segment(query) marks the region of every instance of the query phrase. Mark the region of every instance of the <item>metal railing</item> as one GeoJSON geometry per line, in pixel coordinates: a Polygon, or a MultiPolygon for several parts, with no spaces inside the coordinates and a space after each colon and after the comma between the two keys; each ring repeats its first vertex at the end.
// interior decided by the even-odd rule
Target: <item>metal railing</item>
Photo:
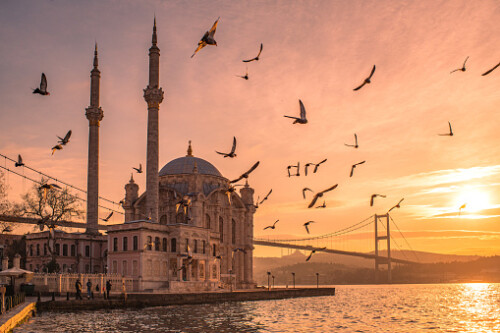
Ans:
{"type": "Polygon", "coordinates": [[[15,294],[11,296],[5,296],[4,301],[5,302],[0,302],[0,313],[4,313],[10,310],[16,306],[24,302],[25,300],[25,294],[22,292],[15,294]]]}

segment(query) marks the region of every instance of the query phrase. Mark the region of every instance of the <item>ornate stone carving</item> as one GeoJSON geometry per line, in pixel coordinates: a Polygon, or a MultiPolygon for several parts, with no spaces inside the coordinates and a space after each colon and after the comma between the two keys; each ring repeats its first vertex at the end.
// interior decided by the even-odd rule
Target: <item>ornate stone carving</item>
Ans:
{"type": "Polygon", "coordinates": [[[163,101],[164,95],[162,88],[153,88],[148,86],[144,91],[144,98],[148,105],[148,108],[158,108],[160,103],[163,101]]]}

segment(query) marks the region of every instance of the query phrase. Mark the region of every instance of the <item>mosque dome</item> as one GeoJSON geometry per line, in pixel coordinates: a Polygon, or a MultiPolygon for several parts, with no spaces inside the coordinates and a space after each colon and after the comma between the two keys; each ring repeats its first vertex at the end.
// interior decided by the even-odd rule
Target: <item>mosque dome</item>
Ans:
{"type": "Polygon", "coordinates": [[[159,172],[159,176],[171,175],[186,174],[193,174],[196,167],[198,174],[209,175],[220,177],[223,177],[216,167],[209,162],[203,159],[193,156],[192,153],[191,142],[189,142],[188,153],[186,156],[175,159],[166,164],[159,172]]]}

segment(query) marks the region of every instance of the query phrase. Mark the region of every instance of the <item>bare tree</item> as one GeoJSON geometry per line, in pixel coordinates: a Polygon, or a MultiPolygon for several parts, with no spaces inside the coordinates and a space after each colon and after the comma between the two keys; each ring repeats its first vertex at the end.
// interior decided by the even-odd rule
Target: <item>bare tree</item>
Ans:
{"type": "MultiPolygon", "coordinates": [[[[0,214],[10,215],[13,205],[9,201],[7,196],[8,186],[5,182],[5,177],[4,173],[0,170],[0,214]]],[[[16,225],[13,223],[0,221],[0,233],[9,233],[13,231],[16,225]]]]}

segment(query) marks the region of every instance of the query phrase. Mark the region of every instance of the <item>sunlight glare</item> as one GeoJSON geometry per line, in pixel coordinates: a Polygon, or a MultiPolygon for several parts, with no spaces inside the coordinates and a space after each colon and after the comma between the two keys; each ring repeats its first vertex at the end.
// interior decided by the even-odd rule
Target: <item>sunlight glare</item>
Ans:
{"type": "Polygon", "coordinates": [[[457,209],[465,204],[465,208],[461,209],[462,212],[467,212],[471,213],[480,211],[486,209],[490,207],[489,197],[488,193],[475,189],[464,189],[459,195],[456,203],[457,209]]]}

